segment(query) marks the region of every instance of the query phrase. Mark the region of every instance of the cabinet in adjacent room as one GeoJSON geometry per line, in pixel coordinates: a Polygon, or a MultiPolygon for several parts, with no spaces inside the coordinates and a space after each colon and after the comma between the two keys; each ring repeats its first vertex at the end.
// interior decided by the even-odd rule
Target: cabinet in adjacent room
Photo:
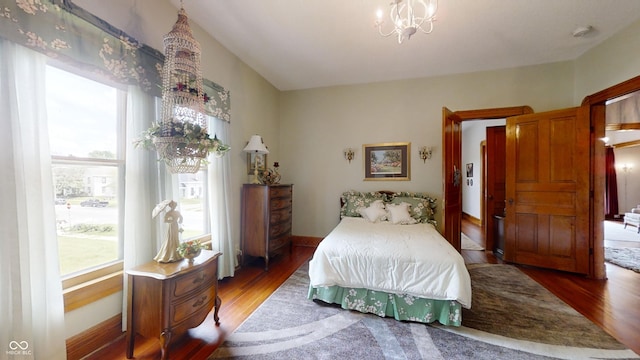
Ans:
{"type": "Polygon", "coordinates": [[[289,184],[264,185],[260,184],[244,184],[242,194],[241,238],[242,242],[242,257],[244,263],[248,256],[264,258],[265,270],[268,270],[269,258],[286,246],[291,247],[291,241],[293,185],[289,184]]]}

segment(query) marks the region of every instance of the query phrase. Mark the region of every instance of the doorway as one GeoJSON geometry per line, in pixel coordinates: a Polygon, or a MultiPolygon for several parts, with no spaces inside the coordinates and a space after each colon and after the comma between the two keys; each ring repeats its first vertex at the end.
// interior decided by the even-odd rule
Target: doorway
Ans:
{"type": "Polygon", "coordinates": [[[466,172],[465,180],[462,184],[462,217],[478,226],[482,232],[481,237],[473,239],[488,250],[496,250],[493,245],[495,221],[494,215],[503,215],[504,211],[505,147],[505,129],[506,119],[495,119],[491,120],[480,119],[471,121],[464,121],[462,125],[462,159],[466,172]],[[471,177],[468,170],[470,166],[472,170],[471,177]]]}
{"type": "MultiPolygon", "coordinates": [[[[605,144],[601,139],[605,137],[608,126],[606,110],[607,104],[614,100],[640,91],[640,75],[586,97],[581,104],[589,107],[591,125],[594,129],[591,141],[592,145],[591,153],[592,163],[591,181],[594,191],[593,203],[591,215],[593,220],[590,229],[593,236],[593,247],[592,264],[593,270],[590,276],[599,279],[606,279],[606,269],[604,263],[604,232],[605,210],[604,198],[605,194],[605,150],[605,144]]],[[[640,128],[640,124],[629,124],[627,125],[615,125],[620,129],[640,128]]]]}
{"type": "MultiPolygon", "coordinates": [[[[599,279],[606,279],[606,269],[604,263],[604,199],[605,177],[605,146],[601,139],[605,136],[606,120],[606,102],[640,90],[640,75],[631,79],[586,97],[582,102],[582,106],[586,107],[592,131],[590,137],[590,168],[589,181],[593,190],[589,208],[589,228],[590,240],[589,277],[599,279]]],[[[460,111],[453,112],[445,107],[443,113],[443,236],[460,252],[461,194],[460,124],[463,120],[504,118],[533,112],[529,106],[518,107],[460,111]]]]}
{"type": "MultiPolygon", "coordinates": [[[[459,252],[461,248],[461,232],[462,200],[463,172],[466,166],[462,164],[461,154],[462,148],[461,134],[462,122],[469,121],[502,119],[513,116],[534,113],[530,106],[518,106],[520,107],[497,108],[461,111],[452,111],[443,106],[443,168],[442,172],[443,180],[443,235],[459,252]]],[[[486,248],[491,249],[489,242],[494,240],[486,238],[486,248]]]]}
{"type": "Polygon", "coordinates": [[[633,220],[627,225],[626,216],[634,217],[639,215],[625,215],[629,213],[640,212],[640,210],[634,210],[640,203],[640,122],[631,122],[640,120],[638,110],[640,106],[640,92],[635,92],[610,100],[606,102],[606,114],[605,137],[604,142],[607,147],[607,179],[605,187],[606,198],[605,206],[604,245],[606,254],[608,249],[633,248],[640,248],[640,239],[636,225],[633,220]]]}

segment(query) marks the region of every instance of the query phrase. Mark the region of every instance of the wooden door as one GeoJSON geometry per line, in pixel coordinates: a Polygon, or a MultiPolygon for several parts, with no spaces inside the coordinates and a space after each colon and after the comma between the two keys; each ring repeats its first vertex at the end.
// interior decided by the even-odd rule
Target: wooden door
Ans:
{"type": "Polygon", "coordinates": [[[485,223],[485,233],[486,249],[491,251],[495,249],[494,219],[493,215],[504,215],[505,203],[505,188],[506,168],[505,170],[506,154],[505,150],[506,142],[506,126],[495,126],[486,128],[486,149],[485,153],[486,161],[485,199],[484,203],[485,223]]]}
{"type": "Polygon", "coordinates": [[[506,191],[505,248],[504,259],[511,262],[584,274],[589,273],[589,215],[590,125],[586,108],[573,108],[507,118],[506,135],[506,191]]]}
{"type": "Polygon", "coordinates": [[[443,236],[459,251],[461,251],[461,224],[462,202],[462,192],[461,183],[462,179],[461,166],[461,139],[462,135],[461,126],[461,118],[445,107],[443,107],[443,192],[444,196],[442,209],[444,223],[443,236]]]}

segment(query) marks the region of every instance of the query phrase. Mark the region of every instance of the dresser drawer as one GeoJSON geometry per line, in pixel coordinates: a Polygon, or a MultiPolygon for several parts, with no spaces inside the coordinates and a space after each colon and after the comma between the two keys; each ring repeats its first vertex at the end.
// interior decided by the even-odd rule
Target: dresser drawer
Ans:
{"type": "MultiPolygon", "coordinates": [[[[201,292],[189,297],[186,301],[178,302],[174,302],[172,305],[172,324],[177,324],[187,319],[197,318],[194,314],[201,312],[208,313],[212,307],[212,305],[215,301],[216,291],[213,287],[205,289],[201,292]]],[[[196,323],[200,323],[203,319],[196,319],[196,323]]]]}
{"type": "Polygon", "coordinates": [[[290,186],[275,186],[270,188],[270,195],[272,199],[275,198],[289,198],[290,200],[292,193],[292,187],[290,186]]]}
{"type": "Polygon", "coordinates": [[[271,212],[269,221],[271,225],[274,225],[278,223],[285,222],[289,222],[291,218],[291,208],[283,208],[281,209],[275,210],[271,212]]]}
{"type": "Polygon", "coordinates": [[[182,277],[174,282],[175,286],[173,292],[174,298],[178,298],[195,290],[201,287],[207,287],[211,282],[216,281],[216,268],[211,266],[207,267],[182,277]]]}
{"type": "Polygon", "coordinates": [[[276,224],[271,226],[269,230],[269,241],[273,241],[270,239],[274,239],[282,236],[289,235],[290,235],[291,229],[291,222],[284,222],[282,223],[276,224]]]}
{"type": "Polygon", "coordinates": [[[271,204],[271,211],[272,211],[285,208],[291,208],[292,201],[291,198],[275,198],[277,199],[272,199],[271,204]]]}

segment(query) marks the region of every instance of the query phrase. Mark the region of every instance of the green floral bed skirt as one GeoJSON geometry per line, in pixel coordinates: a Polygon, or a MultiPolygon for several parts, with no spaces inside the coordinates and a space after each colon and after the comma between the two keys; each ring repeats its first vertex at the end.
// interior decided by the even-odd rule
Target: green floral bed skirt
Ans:
{"type": "Polygon", "coordinates": [[[344,309],[354,310],[365,313],[371,313],[383,317],[393,317],[398,320],[412,321],[426,323],[437,321],[444,325],[460,326],[462,321],[461,303],[451,300],[435,300],[415,297],[408,295],[399,295],[359,288],[344,288],[337,286],[315,288],[310,286],[308,295],[308,299],[317,299],[329,303],[339,304],[344,309]]]}

